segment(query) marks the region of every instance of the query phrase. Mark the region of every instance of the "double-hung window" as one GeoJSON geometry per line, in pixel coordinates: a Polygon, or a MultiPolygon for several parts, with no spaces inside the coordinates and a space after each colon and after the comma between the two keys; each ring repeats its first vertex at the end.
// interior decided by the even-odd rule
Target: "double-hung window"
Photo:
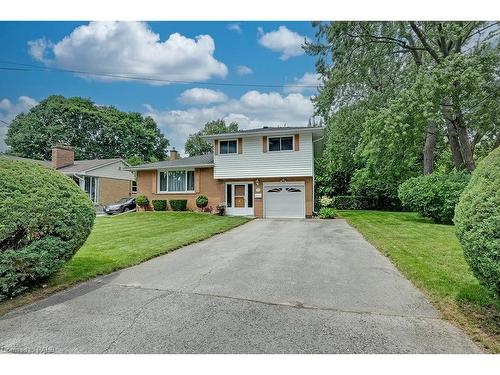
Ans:
{"type": "Polygon", "coordinates": [[[293,149],[293,137],[291,136],[286,136],[284,137],[269,137],[268,149],[270,152],[277,151],[292,151],[293,149]]]}
{"type": "Polygon", "coordinates": [[[222,140],[218,142],[220,143],[219,150],[219,154],[233,154],[237,153],[237,141],[235,140],[222,140]]]}
{"type": "Polygon", "coordinates": [[[159,171],[159,177],[158,188],[159,192],[194,192],[194,170],[168,170],[166,171],[159,171]]]}

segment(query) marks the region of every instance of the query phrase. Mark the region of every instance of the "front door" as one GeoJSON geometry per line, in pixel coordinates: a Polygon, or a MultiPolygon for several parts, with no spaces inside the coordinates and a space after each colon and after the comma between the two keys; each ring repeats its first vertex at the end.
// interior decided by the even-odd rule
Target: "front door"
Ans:
{"type": "Polygon", "coordinates": [[[226,183],[226,190],[225,194],[226,200],[226,211],[228,215],[243,216],[254,216],[253,199],[253,182],[237,182],[235,183],[226,183]]]}

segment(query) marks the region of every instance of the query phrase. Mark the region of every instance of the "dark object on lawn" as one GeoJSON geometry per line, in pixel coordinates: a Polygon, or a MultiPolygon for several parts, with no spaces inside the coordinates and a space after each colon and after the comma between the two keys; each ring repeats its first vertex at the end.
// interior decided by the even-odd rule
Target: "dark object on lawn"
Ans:
{"type": "Polygon", "coordinates": [[[197,197],[196,202],[197,207],[201,209],[201,211],[204,211],[204,209],[208,204],[208,198],[205,196],[201,195],[197,197]]]}
{"type": "Polygon", "coordinates": [[[125,212],[127,212],[136,208],[136,203],[135,198],[127,197],[123,198],[122,198],[118,201],[112,204],[104,206],[104,212],[110,215],[125,212]]]}
{"type": "Polygon", "coordinates": [[[478,167],[472,174],[471,180],[463,192],[456,208],[454,221],[456,225],[456,232],[464,250],[464,255],[475,276],[500,299],[500,148],[497,148],[479,163],[478,167]]]}
{"type": "Polygon", "coordinates": [[[152,200],[152,204],[155,211],[166,211],[167,207],[167,200],[152,200]]]}
{"type": "Polygon", "coordinates": [[[442,223],[451,224],[453,219],[455,207],[459,200],[460,195],[466,186],[470,178],[469,172],[454,172],[449,174],[437,173],[411,178],[402,183],[398,189],[398,195],[403,205],[413,211],[418,212],[421,216],[431,218],[438,223],[442,223]]]}
{"type": "Polygon", "coordinates": [[[138,195],[136,199],[136,204],[143,209],[145,209],[149,207],[149,200],[146,196],[142,195],[138,195]]]}
{"type": "Polygon", "coordinates": [[[216,214],[220,216],[224,216],[225,214],[226,209],[226,205],[224,204],[219,204],[218,206],[217,204],[217,209],[216,214]]]}
{"type": "Polygon", "coordinates": [[[170,206],[173,211],[186,211],[187,209],[187,200],[169,200],[170,206]]]}
{"type": "Polygon", "coordinates": [[[95,209],[87,194],[76,185],[73,180],[50,168],[31,162],[12,160],[0,157],[0,300],[17,295],[33,287],[39,286],[49,277],[64,265],[84,243],[91,231],[95,216],[95,209]]]}

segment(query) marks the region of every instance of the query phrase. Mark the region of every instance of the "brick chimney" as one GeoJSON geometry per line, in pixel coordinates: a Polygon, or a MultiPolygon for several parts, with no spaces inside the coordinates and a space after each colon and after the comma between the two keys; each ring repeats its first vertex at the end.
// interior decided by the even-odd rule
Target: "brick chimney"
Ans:
{"type": "Polygon", "coordinates": [[[74,164],[74,150],[71,146],[67,145],[56,145],[52,147],[52,168],[57,169],[74,164]]]}
{"type": "Polygon", "coordinates": [[[170,160],[174,160],[178,159],[178,151],[174,149],[173,147],[171,151],[170,149],[170,160]]]}

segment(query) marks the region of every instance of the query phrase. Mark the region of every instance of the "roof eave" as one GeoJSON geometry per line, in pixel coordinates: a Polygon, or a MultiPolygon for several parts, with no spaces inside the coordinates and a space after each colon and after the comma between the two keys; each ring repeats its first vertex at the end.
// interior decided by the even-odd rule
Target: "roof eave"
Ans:
{"type": "Polygon", "coordinates": [[[304,129],[288,129],[284,127],[282,130],[269,130],[263,129],[260,131],[251,132],[247,133],[243,132],[225,133],[216,134],[212,135],[205,135],[201,137],[207,140],[224,139],[235,138],[239,138],[263,135],[279,135],[301,133],[323,133],[325,128],[323,127],[304,127],[304,129]]]}
{"type": "Polygon", "coordinates": [[[133,167],[125,168],[123,169],[129,171],[150,170],[171,169],[177,169],[198,168],[209,168],[214,166],[213,162],[212,164],[204,164],[184,165],[162,166],[154,166],[146,167],[148,166],[142,167],[133,167]]]}

